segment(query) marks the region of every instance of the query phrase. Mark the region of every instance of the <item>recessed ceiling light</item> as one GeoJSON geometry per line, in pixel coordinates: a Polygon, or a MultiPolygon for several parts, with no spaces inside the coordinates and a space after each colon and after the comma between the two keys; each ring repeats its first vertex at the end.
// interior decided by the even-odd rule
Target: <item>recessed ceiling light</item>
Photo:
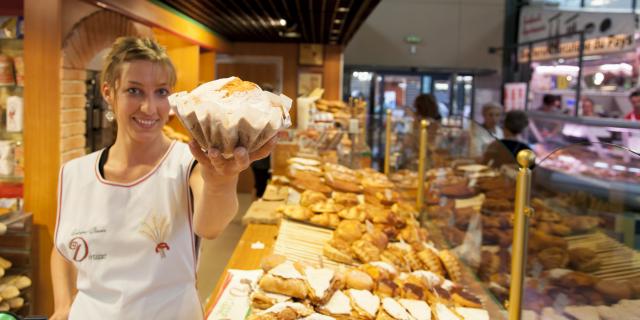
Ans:
{"type": "Polygon", "coordinates": [[[287,21],[284,19],[279,19],[279,23],[281,26],[285,26],[287,25],[287,21]]]}
{"type": "Polygon", "coordinates": [[[280,32],[280,36],[287,38],[298,38],[300,37],[300,33],[293,31],[289,31],[285,32],[280,32]]]}
{"type": "Polygon", "coordinates": [[[347,7],[339,7],[338,9],[337,7],[337,12],[348,12],[349,10],[349,8],[347,7]]]}
{"type": "Polygon", "coordinates": [[[334,23],[338,24],[342,23],[342,20],[340,19],[336,19],[335,18],[334,23]]]}

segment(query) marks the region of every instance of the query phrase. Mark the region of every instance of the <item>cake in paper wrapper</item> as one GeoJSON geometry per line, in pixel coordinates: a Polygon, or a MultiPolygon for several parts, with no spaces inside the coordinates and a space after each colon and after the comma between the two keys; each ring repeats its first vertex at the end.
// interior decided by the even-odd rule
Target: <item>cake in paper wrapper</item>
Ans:
{"type": "Polygon", "coordinates": [[[254,83],[242,80],[236,77],[229,77],[205,83],[190,92],[179,92],[169,96],[169,102],[184,125],[203,149],[215,148],[221,151],[225,158],[231,158],[236,147],[245,147],[250,152],[257,150],[276,134],[279,129],[287,127],[291,125],[289,114],[292,100],[283,95],[278,95],[262,90],[254,83]]]}

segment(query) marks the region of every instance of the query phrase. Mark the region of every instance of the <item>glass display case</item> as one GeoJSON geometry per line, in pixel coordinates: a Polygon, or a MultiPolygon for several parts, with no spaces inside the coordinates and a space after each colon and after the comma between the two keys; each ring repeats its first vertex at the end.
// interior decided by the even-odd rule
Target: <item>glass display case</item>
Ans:
{"type": "MultiPolygon", "coordinates": [[[[534,213],[529,222],[525,282],[523,297],[523,319],[553,319],[563,317],[570,319],[609,319],[601,314],[619,314],[625,319],[638,318],[640,292],[634,286],[640,276],[640,256],[636,251],[640,244],[639,216],[640,155],[628,148],[615,144],[622,141],[621,129],[635,130],[633,123],[614,126],[613,120],[581,120],[583,125],[595,126],[594,121],[611,121],[599,125],[612,135],[608,140],[597,141],[564,139],[551,147],[552,140],[532,145],[538,159],[532,170],[532,205],[534,213]]],[[[472,282],[476,282],[486,293],[484,304],[488,310],[494,308],[491,319],[506,318],[511,278],[514,203],[517,166],[512,146],[496,139],[480,125],[467,119],[457,122],[450,120],[439,123],[433,138],[429,140],[424,220],[432,241],[450,247],[464,263],[472,282]]],[[[400,186],[417,186],[417,173],[409,167],[396,168],[390,177],[400,186]]]]}

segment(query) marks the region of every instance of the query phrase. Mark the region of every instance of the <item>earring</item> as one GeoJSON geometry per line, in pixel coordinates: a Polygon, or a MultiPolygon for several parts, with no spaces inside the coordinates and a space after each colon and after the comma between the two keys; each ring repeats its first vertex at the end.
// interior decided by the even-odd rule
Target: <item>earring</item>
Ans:
{"type": "Polygon", "coordinates": [[[114,112],[110,109],[108,109],[105,113],[105,117],[108,122],[113,122],[115,120],[115,116],[114,112]]]}

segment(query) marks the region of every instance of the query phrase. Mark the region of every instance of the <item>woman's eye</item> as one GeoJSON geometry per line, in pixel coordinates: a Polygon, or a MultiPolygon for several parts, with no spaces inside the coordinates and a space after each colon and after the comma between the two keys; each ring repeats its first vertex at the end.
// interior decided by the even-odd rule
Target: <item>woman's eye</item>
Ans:
{"type": "Polygon", "coordinates": [[[168,92],[170,91],[164,88],[160,89],[158,89],[157,93],[162,96],[168,96],[170,92],[168,92]]]}
{"type": "Polygon", "coordinates": [[[141,90],[137,88],[128,88],[127,91],[127,93],[135,95],[137,95],[141,94],[141,90]]]}

